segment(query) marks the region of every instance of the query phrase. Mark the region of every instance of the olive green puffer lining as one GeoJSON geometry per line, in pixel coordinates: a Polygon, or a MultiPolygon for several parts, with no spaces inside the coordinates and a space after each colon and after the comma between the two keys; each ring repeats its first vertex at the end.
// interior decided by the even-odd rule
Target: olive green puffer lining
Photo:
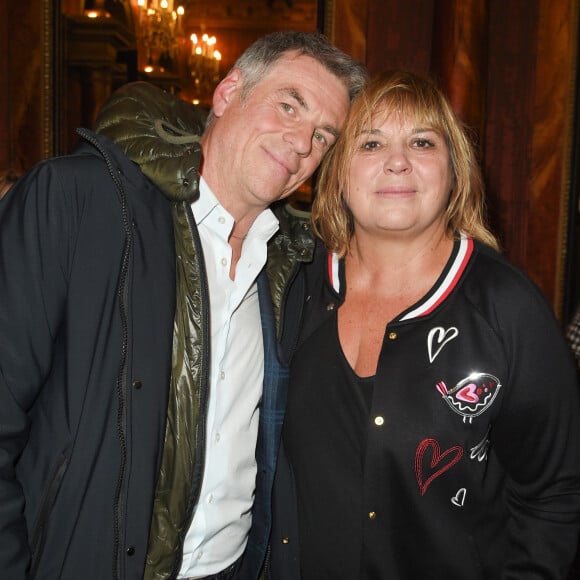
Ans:
{"type": "Polygon", "coordinates": [[[199,489],[201,481],[200,451],[199,446],[204,444],[204,434],[198,431],[202,400],[200,394],[207,385],[199,387],[209,362],[204,355],[202,346],[203,326],[208,322],[203,320],[201,288],[201,266],[188,223],[186,201],[173,204],[175,232],[177,287],[177,296],[174,329],[171,383],[168,402],[166,434],[161,466],[155,497],[144,580],[160,580],[172,577],[176,563],[181,561],[182,540],[189,525],[188,515],[192,513],[193,489],[199,489]]]}
{"type": "Polygon", "coordinates": [[[202,110],[148,83],[137,82],[127,84],[118,89],[102,108],[96,120],[95,131],[109,138],[121,148],[129,158],[139,164],[142,170],[164,193],[171,200],[194,200],[198,194],[199,170],[201,156],[200,136],[203,132],[206,115],[202,110]]]}

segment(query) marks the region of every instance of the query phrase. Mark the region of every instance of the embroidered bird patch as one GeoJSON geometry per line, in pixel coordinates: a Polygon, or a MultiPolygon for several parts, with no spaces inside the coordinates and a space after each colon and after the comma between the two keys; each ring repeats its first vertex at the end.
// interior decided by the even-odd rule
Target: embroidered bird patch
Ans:
{"type": "Polygon", "coordinates": [[[478,416],[488,409],[492,404],[496,397],[501,387],[500,380],[493,375],[486,373],[473,373],[462,380],[454,387],[449,390],[444,381],[440,381],[435,385],[445,401],[453,411],[462,416],[465,423],[468,420],[471,423],[474,417],[478,416]]]}

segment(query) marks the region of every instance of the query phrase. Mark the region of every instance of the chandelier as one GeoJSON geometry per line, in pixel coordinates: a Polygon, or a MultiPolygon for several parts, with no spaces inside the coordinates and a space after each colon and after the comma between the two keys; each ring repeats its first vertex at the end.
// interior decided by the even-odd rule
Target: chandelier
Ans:
{"type": "Polygon", "coordinates": [[[198,103],[209,104],[213,90],[219,81],[219,67],[222,56],[220,52],[216,48],[217,37],[204,33],[199,37],[195,34],[191,34],[190,38],[191,44],[190,53],[187,60],[187,69],[191,82],[191,89],[194,102],[198,103]]]}
{"type": "Polygon", "coordinates": [[[181,32],[182,21],[185,11],[183,7],[179,6],[173,9],[173,0],[137,0],[138,16],[138,34],[139,48],[142,55],[141,68],[146,72],[175,72],[177,63],[177,37],[181,32]]]}
{"type": "Polygon", "coordinates": [[[184,30],[185,9],[182,5],[174,6],[174,0],[137,0],[137,14],[139,65],[140,70],[158,80],[160,76],[174,75],[180,80],[182,96],[197,103],[210,104],[212,92],[219,80],[219,67],[222,55],[216,47],[217,41],[215,36],[204,33],[187,35],[184,30]]]}

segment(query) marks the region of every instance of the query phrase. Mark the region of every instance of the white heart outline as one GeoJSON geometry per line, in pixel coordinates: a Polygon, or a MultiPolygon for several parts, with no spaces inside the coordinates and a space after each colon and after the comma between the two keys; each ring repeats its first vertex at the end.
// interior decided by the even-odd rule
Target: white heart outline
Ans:
{"type": "Polygon", "coordinates": [[[466,488],[460,488],[455,495],[451,499],[451,503],[456,506],[459,507],[463,507],[465,501],[466,495],[466,488]]]}
{"type": "Polygon", "coordinates": [[[430,363],[432,363],[447,343],[456,338],[459,334],[457,327],[452,327],[445,329],[442,327],[434,327],[429,332],[427,341],[428,343],[428,354],[430,363]],[[434,339],[438,347],[434,353],[433,351],[433,347],[434,339]],[[434,337],[436,333],[438,337],[434,337]]]}

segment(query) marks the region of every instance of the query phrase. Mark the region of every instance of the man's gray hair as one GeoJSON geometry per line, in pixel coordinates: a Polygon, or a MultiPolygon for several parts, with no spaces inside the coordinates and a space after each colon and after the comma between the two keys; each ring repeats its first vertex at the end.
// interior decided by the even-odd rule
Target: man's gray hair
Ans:
{"type": "Polygon", "coordinates": [[[309,56],[318,62],[331,73],[342,81],[348,90],[350,99],[354,98],[367,82],[368,76],[366,68],[350,56],[331,44],[327,37],[320,33],[311,33],[295,31],[281,31],[269,34],[257,40],[239,57],[234,66],[240,69],[243,79],[242,98],[246,97],[253,88],[279,59],[289,52],[295,52],[299,55],[309,56]]]}
{"type": "MultiPolygon", "coordinates": [[[[342,82],[347,89],[351,101],[362,89],[368,81],[368,72],[365,66],[349,55],[332,45],[326,36],[318,32],[281,31],[268,34],[255,41],[237,60],[231,70],[238,68],[241,72],[243,81],[241,99],[245,99],[276,62],[289,52],[310,57],[319,63],[342,82]]],[[[207,126],[211,123],[214,117],[211,110],[207,120],[207,126]]]]}

